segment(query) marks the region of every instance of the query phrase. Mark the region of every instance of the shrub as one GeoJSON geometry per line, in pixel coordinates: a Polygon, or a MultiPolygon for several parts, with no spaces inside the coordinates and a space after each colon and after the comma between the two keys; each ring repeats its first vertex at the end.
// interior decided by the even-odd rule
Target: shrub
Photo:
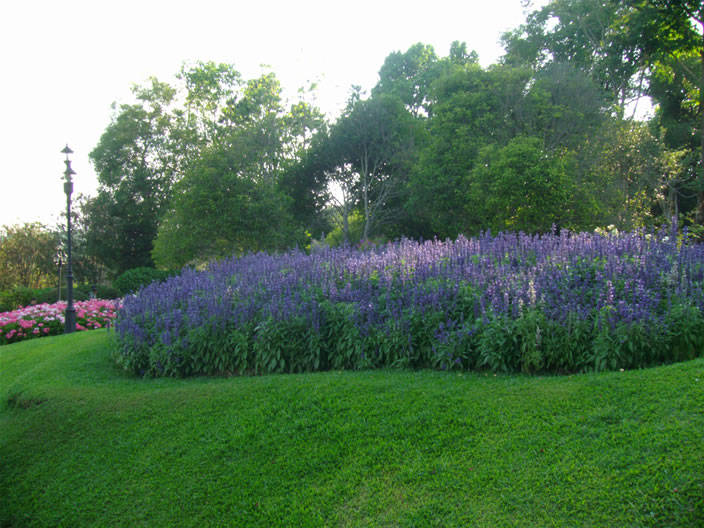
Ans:
{"type": "Polygon", "coordinates": [[[117,288],[115,287],[104,285],[98,285],[96,295],[98,299],[105,299],[109,300],[112,299],[116,299],[122,296],[117,288]]]}
{"type": "MultiPolygon", "coordinates": [[[[59,288],[46,288],[48,289],[36,290],[34,298],[39,304],[52,303],[58,302],[59,298],[59,288]]],[[[73,297],[74,301],[84,301],[90,299],[90,287],[83,285],[79,286],[74,286],[73,291],[73,297]]],[[[61,295],[61,300],[67,300],[67,288],[63,286],[60,291],[61,295]]]]}
{"type": "Polygon", "coordinates": [[[4,312],[13,310],[19,307],[29,305],[34,297],[35,293],[33,289],[25,287],[14,287],[14,288],[0,292],[0,311],[4,312]]]}
{"type": "Polygon", "coordinates": [[[134,293],[138,291],[143,287],[157,281],[164,281],[169,277],[176,274],[176,272],[159,270],[152,268],[142,267],[127,270],[113,281],[113,286],[118,292],[120,297],[130,293],[134,293]]]}

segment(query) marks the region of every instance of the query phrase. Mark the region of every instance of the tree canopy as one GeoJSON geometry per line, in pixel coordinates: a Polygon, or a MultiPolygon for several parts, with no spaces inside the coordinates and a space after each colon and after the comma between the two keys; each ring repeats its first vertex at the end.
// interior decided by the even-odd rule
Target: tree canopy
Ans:
{"type": "Polygon", "coordinates": [[[526,15],[525,23],[502,36],[506,52],[497,64],[481,67],[477,54],[457,40],[444,57],[424,42],[389,54],[379,69],[378,80],[367,95],[355,87],[342,114],[327,119],[309,100],[313,87],[301,90],[298,99],[287,101],[273,71],[246,80],[232,65],[209,62],[186,63],[170,84],[153,78],[146,85],[133,87],[134,102],[119,105],[91,157],[99,176],[100,192],[81,206],[85,250],[114,275],[132,267],[156,265],[171,268],[237,253],[308,246],[312,237],[327,236],[333,243],[355,243],[372,239],[454,237],[490,229],[542,233],[557,228],[588,230],[612,224],[623,229],[670,222],[673,216],[694,231],[704,231],[704,95],[704,7],[694,0],[553,0],[526,15]],[[654,114],[646,120],[637,120],[634,108],[643,97],[652,100],[654,114]]]}

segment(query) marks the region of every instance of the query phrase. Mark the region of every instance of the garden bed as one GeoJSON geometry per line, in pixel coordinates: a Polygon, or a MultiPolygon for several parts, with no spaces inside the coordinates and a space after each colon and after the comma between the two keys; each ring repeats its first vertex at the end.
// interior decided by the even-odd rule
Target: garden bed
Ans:
{"type": "Polygon", "coordinates": [[[452,241],[402,241],[363,251],[323,248],[307,254],[298,250],[278,255],[254,254],[213,263],[204,271],[187,270],[161,284],[152,284],[124,301],[117,318],[114,356],[122,366],[139,375],[168,376],[263,373],[389,367],[538,372],[579,372],[638,368],[697,357],[704,349],[704,248],[671,231],[615,235],[562,233],[542,236],[504,234],[452,241]]]}
{"type": "MultiPolygon", "coordinates": [[[[0,312],[0,345],[8,344],[28,339],[53,335],[58,335],[64,333],[64,314],[67,305],[66,301],[52,304],[42,304],[32,305],[9,312],[0,312]]],[[[76,314],[76,331],[104,328],[115,317],[115,313],[120,301],[95,299],[87,301],[78,301],[74,303],[76,314]]]]}

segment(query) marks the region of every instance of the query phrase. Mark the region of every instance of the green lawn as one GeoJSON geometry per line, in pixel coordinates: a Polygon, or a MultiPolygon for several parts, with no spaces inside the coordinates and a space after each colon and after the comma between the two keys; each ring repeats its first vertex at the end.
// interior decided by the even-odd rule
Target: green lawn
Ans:
{"type": "Polygon", "coordinates": [[[153,380],[133,379],[112,367],[106,348],[105,330],[34,340],[0,348],[0,527],[324,526],[631,527],[704,527],[704,359],[650,370],[564,377],[535,377],[400,371],[337,372],[226,379],[153,380]]]}

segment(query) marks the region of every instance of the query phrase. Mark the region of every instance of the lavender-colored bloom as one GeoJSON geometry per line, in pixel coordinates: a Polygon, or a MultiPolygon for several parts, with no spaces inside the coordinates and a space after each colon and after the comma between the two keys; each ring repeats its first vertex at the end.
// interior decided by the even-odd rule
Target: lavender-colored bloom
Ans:
{"type": "MultiPolygon", "coordinates": [[[[378,339],[400,335],[398,354],[437,356],[444,347],[480,337],[491,321],[511,322],[520,322],[533,311],[540,311],[546,323],[569,328],[578,320],[593,332],[612,331],[623,326],[642,325],[650,332],[666,333],[666,317],[678,304],[689,303],[704,311],[704,248],[700,245],[676,242],[671,231],[651,232],[638,231],[620,236],[562,232],[538,236],[505,233],[492,237],[488,232],[472,240],[461,236],[456,240],[414,242],[406,239],[366,250],[320,248],[309,254],[294,250],[280,255],[252,254],[211,263],[203,272],[189,269],[161,284],[153,284],[126,298],[114,325],[122,353],[129,358],[149,354],[149,350],[162,346],[179,366],[173,370],[180,372],[206,335],[211,338],[214,354],[233,355],[230,336],[238,332],[244,337],[239,346],[255,346],[241,354],[262,353],[261,335],[276,328],[304,333],[328,348],[336,348],[336,339],[359,339],[349,365],[363,365],[372,357],[381,357],[378,339]],[[335,334],[341,312],[332,312],[334,306],[345,306],[346,335],[335,334]],[[433,327],[430,321],[442,321],[433,327]]],[[[138,362],[137,373],[148,362],[138,362]]],[[[292,343],[303,337],[289,336],[292,343]]],[[[171,366],[158,363],[167,371],[171,366]]]]}

